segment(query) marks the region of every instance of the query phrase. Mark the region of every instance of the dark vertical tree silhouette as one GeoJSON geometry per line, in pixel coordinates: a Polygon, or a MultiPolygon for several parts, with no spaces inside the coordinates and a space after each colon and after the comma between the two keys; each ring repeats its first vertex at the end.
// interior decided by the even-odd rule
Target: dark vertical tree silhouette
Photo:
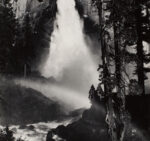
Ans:
{"type": "Polygon", "coordinates": [[[0,36],[0,71],[1,73],[5,73],[12,68],[10,68],[11,53],[15,45],[16,26],[17,22],[15,16],[15,14],[13,12],[13,8],[10,0],[6,0],[2,2],[4,3],[0,5],[0,36]]]}
{"type": "Polygon", "coordinates": [[[137,34],[138,38],[137,43],[137,54],[138,60],[137,65],[137,69],[138,81],[140,87],[141,85],[143,92],[142,91],[143,95],[145,92],[144,77],[144,57],[143,53],[144,55],[142,40],[143,42],[142,37],[142,26],[141,11],[141,5],[140,7],[141,3],[141,0],[136,1],[135,3],[137,6],[137,8],[135,12],[136,12],[136,22],[137,34]]]}
{"type": "MultiPolygon", "coordinates": [[[[148,34],[149,27],[143,23],[147,20],[142,20],[142,5],[148,6],[144,1],[137,1],[131,0],[133,1],[123,0],[105,0],[103,1],[93,0],[93,3],[97,6],[99,13],[100,30],[100,34],[102,53],[102,65],[100,65],[98,70],[103,69],[100,73],[100,82],[104,85],[104,89],[105,97],[107,97],[107,102],[106,102],[108,114],[108,122],[111,132],[112,140],[118,141],[123,140],[125,133],[126,115],[125,106],[125,98],[127,93],[126,88],[130,89],[133,82],[136,84],[135,87],[137,87],[137,81],[139,86],[143,90],[137,89],[134,94],[145,94],[144,78],[145,80],[145,72],[149,72],[149,69],[144,67],[144,64],[146,61],[149,62],[149,55],[144,55],[143,44],[143,29],[146,29],[144,34],[148,34]],[[137,75],[138,80],[132,80],[126,71],[126,64],[131,64],[129,63],[134,62],[134,64],[137,64],[136,73],[133,72],[133,75],[137,75]],[[132,51],[132,46],[135,46],[137,53],[132,51]],[[113,98],[115,97],[120,101],[119,103],[113,98]],[[110,13],[110,15],[106,17],[107,13],[110,13]],[[117,116],[114,119],[113,115],[117,116]],[[115,92],[113,91],[116,87],[115,92]],[[112,82],[111,84],[107,82],[112,82]],[[111,101],[114,100],[114,103],[111,101]],[[107,73],[107,75],[103,75],[107,73]]],[[[129,95],[131,91],[129,89],[128,93],[129,95]]],[[[149,13],[147,9],[147,16],[149,13]]],[[[133,94],[133,90],[132,93],[133,94]]]]}

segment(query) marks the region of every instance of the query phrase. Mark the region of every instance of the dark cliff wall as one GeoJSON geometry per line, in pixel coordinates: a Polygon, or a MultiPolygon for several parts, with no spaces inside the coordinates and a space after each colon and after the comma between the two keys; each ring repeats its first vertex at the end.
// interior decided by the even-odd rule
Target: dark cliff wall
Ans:
{"type": "Polygon", "coordinates": [[[46,58],[48,53],[49,53],[50,38],[53,31],[53,28],[56,15],[57,11],[57,7],[56,0],[39,0],[41,1],[35,0],[27,0],[25,12],[22,15],[22,17],[19,17],[21,22],[19,23],[24,23],[21,21],[24,21],[25,17],[28,15],[30,23],[30,24],[32,27],[32,34],[31,45],[29,45],[33,48],[29,51],[32,51],[34,55],[32,58],[30,66],[31,72],[39,71],[39,65],[41,65],[43,61],[45,61],[46,58]]]}
{"type": "Polygon", "coordinates": [[[34,46],[36,46],[36,54],[37,54],[35,62],[37,62],[36,64],[37,66],[34,66],[34,68],[38,69],[38,66],[39,64],[43,64],[41,63],[46,59],[49,52],[50,44],[50,38],[53,31],[53,27],[56,15],[57,9],[56,1],[54,0],[50,0],[49,3],[48,7],[47,7],[41,11],[37,14],[37,18],[35,22],[35,27],[34,32],[35,30],[34,46]]]}
{"type": "Polygon", "coordinates": [[[81,20],[83,20],[84,24],[84,27],[85,39],[90,48],[91,52],[94,54],[96,54],[100,56],[99,54],[100,52],[100,42],[99,31],[100,33],[99,28],[99,21],[98,12],[96,8],[96,7],[93,6],[91,0],[75,0],[76,4],[76,9],[78,10],[81,20]]]}

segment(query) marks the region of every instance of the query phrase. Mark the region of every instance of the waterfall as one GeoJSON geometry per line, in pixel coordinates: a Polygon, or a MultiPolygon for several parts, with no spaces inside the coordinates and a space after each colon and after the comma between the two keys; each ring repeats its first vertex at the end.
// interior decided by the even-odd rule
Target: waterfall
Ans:
{"type": "Polygon", "coordinates": [[[47,77],[53,77],[58,81],[62,82],[64,86],[65,85],[70,88],[74,88],[80,90],[84,90],[88,91],[91,84],[96,84],[98,80],[97,65],[94,61],[90,54],[90,52],[84,38],[83,27],[83,23],[80,18],[78,13],[75,8],[75,1],[73,0],[57,0],[58,11],[57,15],[54,29],[53,33],[51,37],[50,50],[49,56],[45,65],[41,72],[43,76],[47,77]]]}

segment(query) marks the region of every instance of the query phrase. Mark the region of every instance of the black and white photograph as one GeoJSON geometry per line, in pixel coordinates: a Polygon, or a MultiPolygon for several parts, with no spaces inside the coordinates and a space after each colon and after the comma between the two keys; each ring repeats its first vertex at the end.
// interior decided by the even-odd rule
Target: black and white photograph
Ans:
{"type": "Polygon", "coordinates": [[[150,141],[150,0],[0,0],[0,141],[150,141]]]}

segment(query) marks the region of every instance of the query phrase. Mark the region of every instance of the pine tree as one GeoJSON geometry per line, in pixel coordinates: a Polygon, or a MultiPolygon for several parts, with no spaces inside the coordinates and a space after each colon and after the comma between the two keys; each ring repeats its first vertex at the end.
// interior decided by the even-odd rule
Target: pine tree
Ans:
{"type": "Polygon", "coordinates": [[[17,24],[16,20],[15,15],[13,12],[13,10],[10,0],[5,0],[1,6],[0,4],[0,20],[1,18],[0,23],[0,71],[1,73],[5,73],[9,70],[9,66],[11,58],[11,52],[15,44],[16,27],[16,22],[17,24]]]}
{"type": "Polygon", "coordinates": [[[102,1],[95,1],[93,2],[97,5],[99,12],[100,22],[101,34],[100,32],[101,37],[102,59],[103,64],[99,66],[99,71],[102,67],[103,70],[100,76],[102,77],[101,79],[104,85],[107,89],[103,90],[105,91],[105,97],[107,97],[107,103],[106,101],[107,109],[107,120],[110,129],[109,130],[113,141],[119,141],[123,140],[124,136],[125,128],[124,128],[126,123],[125,122],[124,117],[125,119],[125,101],[126,78],[125,79],[126,72],[124,68],[125,68],[127,61],[126,57],[128,56],[128,63],[131,61],[135,61],[134,59],[136,59],[135,54],[130,54],[132,53],[128,52],[126,48],[132,44],[135,44],[135,40],[134,36],[127,36],[129,35],[134,31],[135,34],[135,27],[131,27],[127,29],[127,28],[126,24],[130,24],[130,21],[128,15],[130,12],[131,1],[119,0],[106,0],[102,1]],[[106,13],[111,13],[105,17],[106,13]],[[131,60],[131,58],[135,58],[133,59],[131,60]],[[107,71],[107,75],[103,75],[106,74],[107,71]],[[114,98],[116,99],[118,100],[114,100],[114,98]],[[106,66],[108,67],[103,67],[106,66]]]}
{"type": "Polygon", "coordinates": [[[15,68],[15,74],[19,75],[23,75],[25,73],[29,73],[31,72],[31,68],[33,61],[33,60],[35,57],[35,52],[33,44],[33,40],[34,36],[33,34],[32,27],[30,19],[30,15],[28,14],[27,13],[24,17],[23,21],[19,26],[18,24],[18,29],[16,38],[16,42],[15,46],[13,50],[13,54],[14,58],[12,58],[13,62],[12,60],[13,67],[15,68]],[[27,72],[24,72],[25,68],[27,72]]]}
{"type": "Polygon", "coordinates": [[[137,67],[137,71],[139,86],[141,86],[143,91],[143,95],[145,93],[144,78],[144,58],[143,53],[144,55],[142,40],[142,23],[141,19],[142,21],[141,16],[141,5],[140,7],[141,1],[139,1],[141,0],[137,1],[136,2],[137,7],[135,13],[136,11],[136,22],[137,34],[138,38],[137,43],[137,52],[138,60],[137,67]]]}
{"type": "Polygon", "coordinates": [[[23,38],[23,43],[22,41],[23,45],[22,49],[23,65],[24,67],[27,66],[27,71],[30,72],[31,70],[32,62],[32,58],[33,60],[35,56],[34,52],[33,41],[33,36],[32,27],[29,14],[27,14],[24,19],[23,27],[22,28],[24,37],[23,38]]]}
{"type": "Polygon", "coordinates": [[[100,83],[104,84],[104,89],[105,97],[107,97],[107,102],[106,102],[108,114],[107,115],[108,119],[107,121],[111,132],[112,140],[117,141],[123,140],[125,133],[125,126],[127,129],[126,123],[125,98],[127,93],[133,95],[135,94],[140,95],[145,93],[145,86],[144,82],[146,73],[150,72],[150,69],[144,66],[145,63],[150,63],[150,53],[146,54],[144,51],[143,41],[150,43],[149,37],[150,33],[150,26],[149,22],[150,22],[149,12],[150,2],[147,0],[138,0],[140,1],[132,0],[105,0],[101,1],[97,0],[93,0],[93,2],[97,7],[99,12],[100,24],[101,33],[100,34],[102,53],[102,64],[100,65],[98,70],[102,70],[100,73],[100,83]],[[136,71],[131,73],[139,79],[131,79],[126,71],[127,65],[132,63],[136,64],[136,71]],[[143,9],[145,9],[146,14],[142,15],[143,9]],[[116,97],[117,101],[115,101],[114,98],[116,97]],[[127,92],[126,89],[130,89],[127,92]],[[107,73],[107,75],[103,75],[107,73]]]}

